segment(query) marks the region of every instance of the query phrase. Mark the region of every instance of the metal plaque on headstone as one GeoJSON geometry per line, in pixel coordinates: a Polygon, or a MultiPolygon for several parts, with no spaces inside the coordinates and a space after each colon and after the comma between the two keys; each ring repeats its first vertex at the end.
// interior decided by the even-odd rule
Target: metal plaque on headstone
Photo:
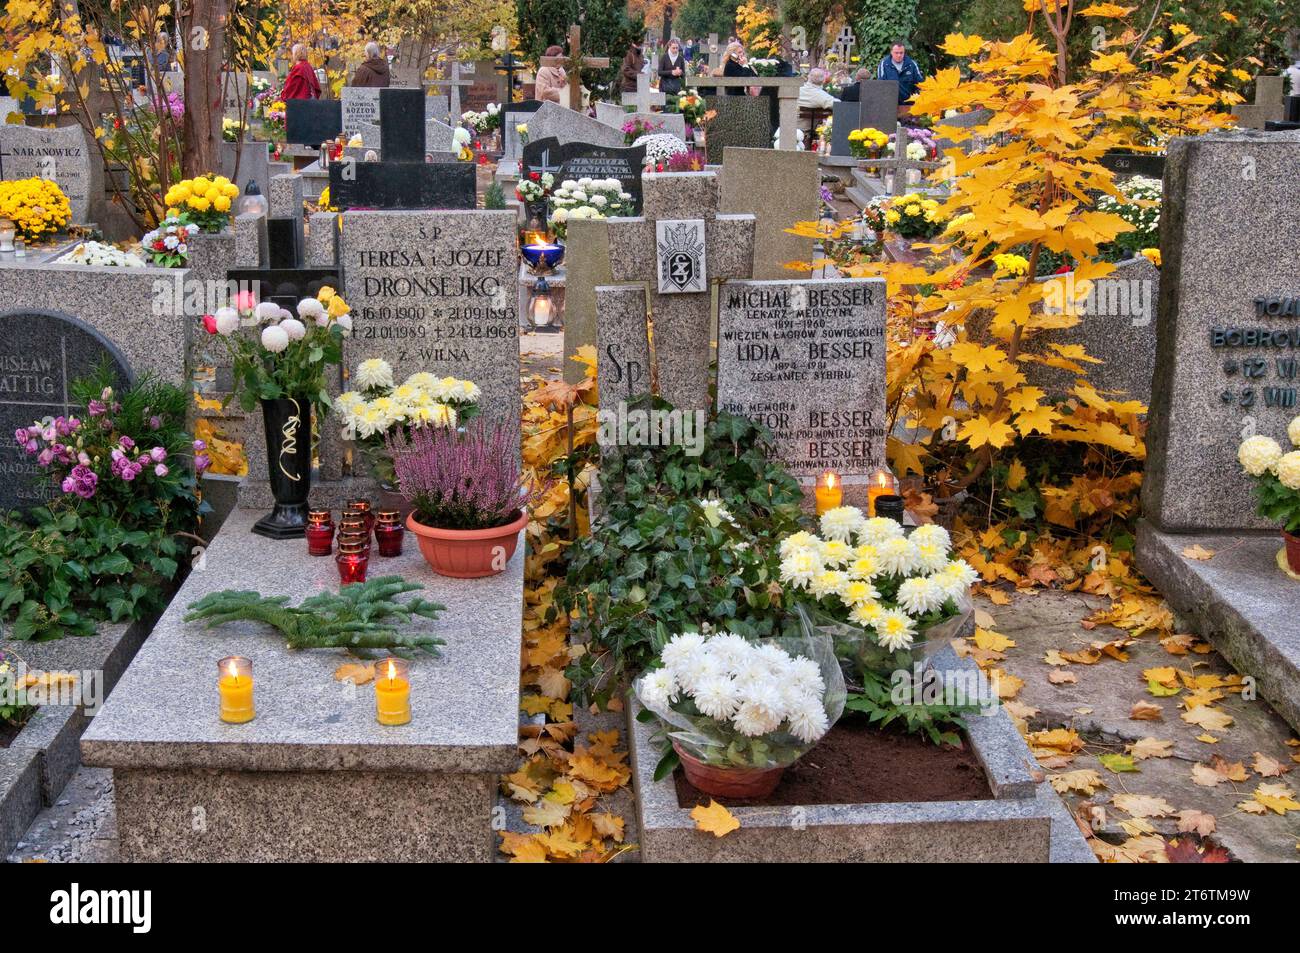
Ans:
{"type": "Polygon", "coordinates": [[[661,294],[696,293],[706,291],[708,287],[705,256],[706,236],[704,220],[662,220],[656,220],[656,234],[658,290],[661,294]]]}
{"type": "Polygon", "coordinates": [[[12,439],[15,431],[48,416],[70,415],[78,409],[72,403],[70,384],[93,371],[102,362],[106,362],[123,386],[134,378],[125,358],[115,345],[85,322],[73,316],[47,310],[17,310],[0,314],[0,432],[5,436],[0,441],[0,512],[36,507],[55,496],[59,489],[41,478],[46,471],[12,439]]]}
{"type": "Polygon", "coordinates": [[[533,172],[554,174],[557,184],[565,179],[598,178],[613,178],[619,181],[625,191],[632,195],[633,210],[629,214],[639,214],[642,206],[642,174],[645,158],[645,146],[633,147],[608,147],[573,141],[562,146],[554,136],[538,140],[530,141],[524,148],[521,163],[521,177],[533,172]]]}

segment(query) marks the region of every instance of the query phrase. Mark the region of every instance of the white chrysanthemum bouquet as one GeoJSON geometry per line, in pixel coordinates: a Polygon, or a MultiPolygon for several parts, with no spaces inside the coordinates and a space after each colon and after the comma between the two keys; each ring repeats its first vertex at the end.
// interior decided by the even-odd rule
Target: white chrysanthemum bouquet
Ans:
{"type": "Polygon", "coordinates": [[[361,361],[350,379],[356,389],[340,394],[334,401],[334,409],[343,422],[342,435],[345,440],[355,441],[368,462],[376,479],[387,485],[393,484],[392,462],[386,450],[385,435],[400,429],[408,439],[412,429],[428,426],[456,426],[476,415],[480,388],[471,381],[419,372],[396,385],[391,365],[381,357],[361,361]]]}
{"type": "MultiPolygon", "coordinates": [[[[1279,524],[1287,540],[1287,551],[1292,571],[1300,573],[1300,539],[1292,535],[1300,532],[1300,449],[1285,452],[1274,438],[1258,434],[1246,438],[1239,447],[1238,459],[1244,471],[1255,480],[1259,514],[1279,524]]],[[[1300,448],[1300,416],[1296,416],[1288,425],[1287,436],[1293,446],[1300,448]]]]}
{"type": "Polygon", "coordinates": [[[842,714],[846,694],[843,679],[829,639],[820,636],[752,642],[738,634],[687,632],[675,635],[661,648],[660,665],[637,680],[635,690],[642,705],[662,721],[677,753],[701,763],[723,768],[764,769],[787,766],[811,748],[842,714]]]}
{"type": "Polygon", "coordinates": [[[979,576],[965,560],[951,558],[949,533],[935,523],[918,527],[908,536],[898,522],[884,517],[868,518],[857,507],[845,506],[827,511],[820,519],[820,535],[801,531],[779,542],[779,577],[788,592],[812,608],[817,625],[829,620],[865,633],[864,648],[873,644],[889,654],[910,650],[919,633],[961,615],[967,605],[970,586],[979,576]]]}

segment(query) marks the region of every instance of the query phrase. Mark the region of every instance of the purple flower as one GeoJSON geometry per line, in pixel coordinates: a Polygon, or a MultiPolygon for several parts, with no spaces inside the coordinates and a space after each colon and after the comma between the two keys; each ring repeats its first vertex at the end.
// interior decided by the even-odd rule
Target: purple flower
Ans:
{"type": "Polygon", "coordinates": [[[161,428],[162,424],[162,420],[158,415],[150,416],[149,425],[152,430],[157,430],[161,428]]]}
{"type": "Polygon", "coordinates": [[[123,450],[129,450],[135,447],[135,442],[130,436],[122,435],[119,440],[119,444],[123,450]]]}
{"type": "Polygon", "coordinates": [[[91,463],[91,457],[84,451],[80,451],[77,456],[78,461],[82,466],[89,467],[91,463]]]}
{"type": "Polygon", "coordinates": [[[55,452],[50,446],[39,452],[37,459],[38,464],[43,467],[49,467],[55,458],[55,452]]]}
{"type": "Polygon", "coordinates": [[[15,432],[15,442],[20,446],[25,446],[29,439],[29,434],[28,429],[24,427],[20,427],[15,432]]]}
{"type": "Polygon", "coordinates": [[[96,399],[92,399],[88,402],[87,409],[90,416],[95,417],[102,416],[108,411],[105,403],[96,399]]]}
{"type": "Polygon", "coordinates": [[[25,451],[30,455],[38,452],[39,446],[36,440],[33,438],[28,440],[24,447],[25,451]]]}
{"type": "Polygon", "coordinates": [[[197,438],[193,443],[193,448],[195,452],[201,452],[207,449],[207,445],[205,441],[197,438]]]}
{"type": "Polygon", "coordinates": [[[62,482],[62,488],[65,493],[74,493],[85,500],[94,496],[98,480],[98,476],[89,467],[82,465],[77,465],[62,482]]]}
{"type": "Polygon", "coordinates": [[[150,458],[156,463],[160,463],[166,459],[167,453],[165,449],[160,446],[156,446],[149,451],[150,458]]]}
{"type": "MultiPolygon", "coordinates": [[[[197,475],[201,475],[207,469],[211,466],[211,459],[205,454],[200,453],[194,457],[194,467],[197,475]]],[[[195,443],[200,443],[203,441],[198,441],[195,443]]]]}
{"type": "Polygon", "coordinates": [[[158,463],[154,468],[155,475],[161,478],[167,476],[169,472],[168,467],[162,463],[158,463]]]}

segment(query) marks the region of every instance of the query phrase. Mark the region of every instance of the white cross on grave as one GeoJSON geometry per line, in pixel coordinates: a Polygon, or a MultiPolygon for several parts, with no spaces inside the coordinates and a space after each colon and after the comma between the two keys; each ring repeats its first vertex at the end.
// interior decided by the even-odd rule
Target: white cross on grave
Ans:
{"type": "Polygon", "coordinates": [[[707,59],[707,63],[710,70],[716,69],[720,66],[721,56],[723,51],[719,44],[717,33],[711,33],[708,38],[707,59]]]}
{"type": "Polygon", "coordinates": [[[665,94],[651,87],[649,74],[639,73],[637,77],[637,89],[635,94],[622,93],[622,106],[635,105],[637,113],[650,113],[653,105],[663,107],[666,101],[665,94]]]}
{"type": "Polygon", "coordinates": [[[445,78],[435,79],[427,81],[426,86],[438,88],[447,87],[449,96],[450,110],[450,116],[453,124],[458,123],[462,113],[461,106],[460,87],[472,86],[474,82],[472,78],[465,78],[462,74],[460,62],[453,56],[447,63],[447,74],[445,78]]]}
{"type": "MultiPolygon", "coordinates": [[[[659,395],[677,408],[708,410],[712,316],[710,283],[748,277],[752,274],[755,216],[718,214],[718,182],[715,172],[687,173],[646,173],[643,178],[643,216],[634,218],[612,218],[608,222],[611,271],[614,281],[638,283],[602,290],[603,299],[639,314],[653,313],[655,378],[659,395]],[[650,283],[649,300],[644,282],[650,283]]],[[[598,349],[603,359],[614,355],[598,337],[598,349]]],[[[603,381],[616,367],[597,367],[603,381]]]]}

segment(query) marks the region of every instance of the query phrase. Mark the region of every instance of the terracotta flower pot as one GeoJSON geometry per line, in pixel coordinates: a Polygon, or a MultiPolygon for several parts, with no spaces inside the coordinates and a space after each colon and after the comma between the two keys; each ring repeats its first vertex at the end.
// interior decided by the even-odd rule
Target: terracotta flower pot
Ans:
{"type": "Polygon", "coordinates": [[[1283,529],[1282,534],[1284,539],[1286,555],[1289,566],[1292,572],[1300,574],[1300,536],[1292,535],[1283,529]]]}
{"type": "Polygon", "coordinates": [[[431,527],[417,521],[415,512],[408,516],[406,526],[415,535],[422,554],[436,574],[456,578],[479,578],[493,575],[502,571],[515,552],[519,532],[527,525],[528,517],[526,511],[520,510],[517,519],[505,525],[483,530],[460,530],[431,527]]]}
{"type": "Polygon", "coordinates": [[[674,740],[672,746],[678,755],[689,783],[701,793],[716,797],[744,799],[762,798],[771,794],[779,783],[786,768],[780,767],[760,769],[754,768],[723,767],[706,764],[691,756],[674,740]]]}

